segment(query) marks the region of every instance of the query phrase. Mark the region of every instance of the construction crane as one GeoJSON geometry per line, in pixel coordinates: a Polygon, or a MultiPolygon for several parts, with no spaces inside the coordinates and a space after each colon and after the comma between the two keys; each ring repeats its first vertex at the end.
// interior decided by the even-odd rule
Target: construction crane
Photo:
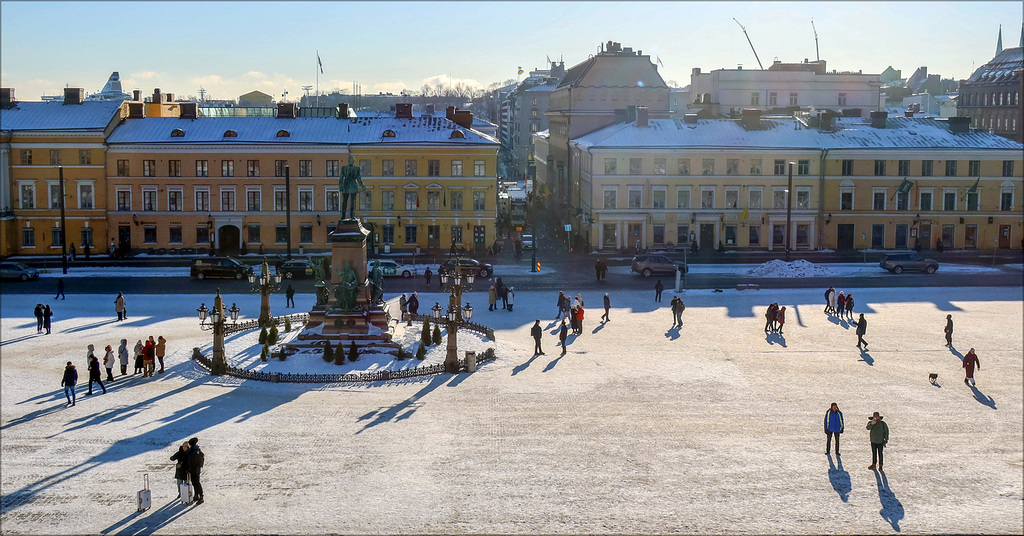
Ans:
{"type": "Polygon", "coordinates": [[[755,49],[744,26],[737,21],[734,17],[733,19],[741,28],[749,43],[761,70],[764,70],[763,66],[760,61],[758,57],[755,49]]]}
{"type": "Polygon", "coordinates": [[[814,32],[815,43],[816,53],[816,60],[820,61],[820,55],[818,47],[818,35],[816,31],[816,28],[814,27],[813,18],[811,18],[812,29],[814,32]]]}

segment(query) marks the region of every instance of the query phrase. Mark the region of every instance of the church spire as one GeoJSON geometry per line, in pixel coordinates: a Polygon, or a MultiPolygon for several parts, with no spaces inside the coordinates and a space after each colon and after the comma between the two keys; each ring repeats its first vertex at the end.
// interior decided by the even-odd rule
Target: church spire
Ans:
{"type": "Polygon", "coordinates": [[[1002,43],[1001,26],[1000,24],[999,29],[997,44],[996,53],[995,55],[997,56],[1002,53],[1003,49],[1002,43]]]}
{"type": "Polygon", "coordinates": [[[1022,48],[1024,48],[1024,23],[1022,23],[1021,34],[1020,41],[1018,46],[1022,48]]]}

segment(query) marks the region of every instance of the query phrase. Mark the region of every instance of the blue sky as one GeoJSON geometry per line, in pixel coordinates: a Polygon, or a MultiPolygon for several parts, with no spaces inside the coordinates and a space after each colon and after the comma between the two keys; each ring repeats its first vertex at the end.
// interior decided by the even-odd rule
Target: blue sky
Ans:
{"type": "Polygon", "coordinates": [[[994,56],[998,27],[1002,23],[1004,48],[1017,46],[1021,33],[1021,2],[385,2],[24,2],[4,0],[0,7],[0,78],[4,87],[14,87],[20,100],[37,100],[41,94],[58,94],[65,85],[99,91],[111,71],[120,71],[125,90],[141,89],[146,96],[155,88],[179,95],[197,95],[201,85],[211,98],[234,98],[255,88],[278,97],[287,89],[291,100],[302,94],[301,85],[316,85],[315,54],[318,49],[325,69],[319,80],[320,90],[351,89],[353,80],[360,82],[363,92],[413,90],[438,81],[481,85],[516,77],[517,68],[546,68],[546,57],[564,59],[568,68],[598,51],[599,44],[610,39],[661,59],[663,78],[688,85],[691,68],[757,68],[757,62],[734,17],[745,26],[764,66],[776,59],[789,62],[816,57],[812,17],[819,36],[820,55],[832,69],[879,73],[890,64],[908,76],[920,65],[943,77],[964,78],[994,56]]]}

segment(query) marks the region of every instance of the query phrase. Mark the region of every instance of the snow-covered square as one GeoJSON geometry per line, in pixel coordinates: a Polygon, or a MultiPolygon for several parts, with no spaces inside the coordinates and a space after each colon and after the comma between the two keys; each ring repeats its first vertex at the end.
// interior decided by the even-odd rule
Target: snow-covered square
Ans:
{"type": "MultiPolygon", "coordinates": [[[[869,351],[859,351],[852,323],[823,314],[823,290],[686,290],[682,329],[671,329],[670,289],[657,304],[652,291],[611,291],[610,322],[600,323],[602,292],[582,291],[586,309],[582,336],[570,336],[565,357],[557,345],[556,292],[517,291],[515,311],[487,311],[485,292],[469,293],[477,321],[495,328],[496,342],[460,330],[460,352],[495,347],[498,358],[472,372],[381,383],[277,384],[211,376],[189,359],[194,346],[208,353],[212,335],[200,329],[194,309],[212,295],[127,295],[129,319],[117,323],[111,296],[74,294],[61,301],[27,295],[3,295],[0,353],[0,477],[2,534],[451,533],[992,533],[1020,533],[1024,517],[1022,288],[838,288],[855,294],[855,316],[865,313],[869,351]],[[87,397],[86,344],[94,344],[101,360],[103,347],[150,336],[168,338],[167,371],[150,379],[128,373],[87,397]],[[202,477],[206,502],[198,507],[178,504],[170,455],[189,437],[198,437],[207,459],[202,477]],[[877,410],[891,428],[883,472],[872,471],[867,418],[877,410]],[[823,417],[832,401],[844,412],[841,457],[825,455],[823,417]],[[772,301],[788,308],[784,335],[765,334],[763,310],[772,301]],[[67,360],[80,370],[76,407],[67,407],[60,380],[67,360]],[[32,309],[39,300],[55,309],[52,335],[37,335],[32,309]],[[961,358],[972,346],[981,360],[975,388],[964,385],[961,358]],[[135,496],[149,473],[154,507],[136,513],[135,496]],[[538,317],[544,330],[543,355],[533,355],[530,328],[538,317]],[[943,328],[948,313],[955,321],[952,350],[944,346],[943,328]]],[[[236,366],[293,372],[365,371],[443,361],[444,346],[432,347],[424,362],[367,358],[339,367],[312,355],[260,362],[254,331],[228,335],[229,362],[236,366]]],[[[259,315],[258,294],[225,295],[249,319],[259,315]]],[[[283,309],[283,297],[274,295],[274,314],[308,311],[315,298],[299,294],[296,309],[283,309]]],[[[394,334],[414,353],[420,325],[402,326],[394,334]]],[[[448,295],[420,292],[421,311],[448,295]]]]}

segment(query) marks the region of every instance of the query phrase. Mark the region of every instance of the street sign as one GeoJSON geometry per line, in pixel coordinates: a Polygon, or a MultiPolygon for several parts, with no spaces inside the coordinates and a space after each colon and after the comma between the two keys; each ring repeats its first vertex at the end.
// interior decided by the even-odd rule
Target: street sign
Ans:
{"type": "Polygon", "coordinates": [[[567,232],[571,231],[572,229],[572,228],[571,224],[567,224],[564,226],[564,230],[567,232]]]}

